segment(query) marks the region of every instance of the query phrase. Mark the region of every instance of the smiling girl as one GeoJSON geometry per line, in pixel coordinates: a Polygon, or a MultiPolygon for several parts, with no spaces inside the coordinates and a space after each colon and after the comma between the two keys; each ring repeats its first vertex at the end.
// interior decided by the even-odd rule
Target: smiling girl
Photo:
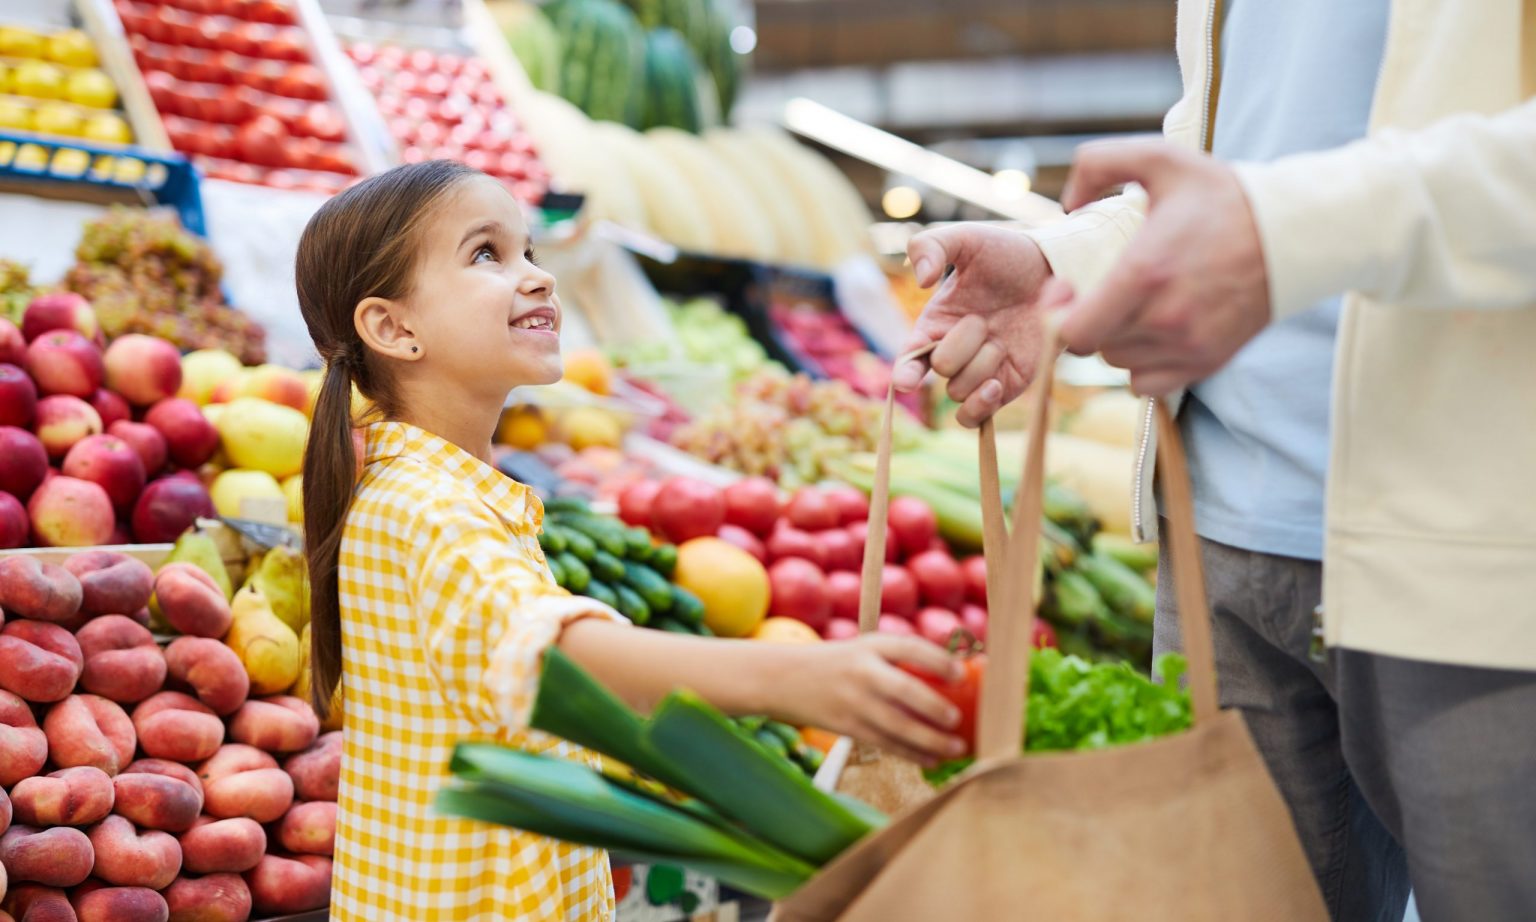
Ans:
{"type": "Polygon", "coordinates": [[[607,855],[518,831],[437,816],[430,807],[457,741],[490,740],[597,765],[594,754],[526,727],[544,652],[554,644],[637,708],[648,709],[676,686],[690,687],[730,714],[761,713],[850,734],[924,761],[957,754],[961,741],[935,727],[953,727],[959,716],[938,695],[894,665],[901,662],[944,676],[956,668],[938,648],[916,639],[887,636],[809,646],[746,643],[634,629],[610,608],[555,585],[538,544],[543,509],[536,495],[489,464],[492,436],[510,389],[560,379],[560,307],[553,277],[537,266],[520,209],[502,184],[457,163],[436,161],[389,170],[329,200],[308,224],[300,243],[295,274],[303,316],[327,368],[313,420],[304,468],[304,501],[312,588],[313,684],[316,707],[327,710],[338,683],[347,701],[331,916],[335,920],[603,920],[614,914],[607,855]],[[361,477],[356,477],[350,395],[355,384],[383,419],[368,426],[361,477]]]}

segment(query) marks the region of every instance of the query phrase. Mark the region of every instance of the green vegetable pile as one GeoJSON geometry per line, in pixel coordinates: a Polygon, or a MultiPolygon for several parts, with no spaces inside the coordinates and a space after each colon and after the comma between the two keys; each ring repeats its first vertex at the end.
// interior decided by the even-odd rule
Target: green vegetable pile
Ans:
{"type": "MultiPolygon", "coordinates": [[[[1150,740],[1186,729],[1192,724],[1189,694],[1179,686],[1187,664],[1180,654],[1161,654],[1152,666],[1156,680],[1138,672],[1127,663],[1093,663],[1049,648],[1032,653],[1025,750],[1033,752],[1090,750],[1150,740]]],[[[971,759],[944,763],[926,775],[931,783],[940,785],[971,766],[971,759]]]]}

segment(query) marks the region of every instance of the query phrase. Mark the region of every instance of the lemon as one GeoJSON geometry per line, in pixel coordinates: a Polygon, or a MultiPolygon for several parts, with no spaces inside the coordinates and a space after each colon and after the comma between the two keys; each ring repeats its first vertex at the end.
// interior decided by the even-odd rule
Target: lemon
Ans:
{"type": "Polygon", "coordinates": [[[57,99],[63,97],[66,83],[65,73],[61,68],[49,63],[38,61],[28,61],[15,69],[11,79],[13,91],[18,95],[40,99],[57,99]]]}
{"type": "Polygon", "coordinates": [[[549,432],[541,411],[534,407],[517,407],[504,412],[496,433],[496,442],[517,449],[527,451],[538,448],[548,440],[549,432]]]}
{"type": "Polygon", "coordinates": [[[49,103],[39,107],[33,115],[32,127],[34,131],[44,134],[68,137],[80,136],[85,123],[77,110],[70,105],[58,103],[49,103]]]}
{"type": "Polygon", "coordinates": [[[111,79],[102,71],[94,69],[79,69],[68,75],[65,86],[65,95],[70,101],[83,106],[101,109],[110,109],[117,103],[117,89],[111,79]]]}
{"type": "Polygon", "coordinates": [[[80,68],[94,68],[99,62],[98,54],[89,36],[79,30],[67,30],[52,35],[47,39],[44,54],[49,60],[68,66],[80,68]]]}
{"type": "Polygon", "coordinates": [[[0,26],[0,56],[19,58],[40,58],[45,54],[46,43],[43,36],[23,28],[0,26]]]}

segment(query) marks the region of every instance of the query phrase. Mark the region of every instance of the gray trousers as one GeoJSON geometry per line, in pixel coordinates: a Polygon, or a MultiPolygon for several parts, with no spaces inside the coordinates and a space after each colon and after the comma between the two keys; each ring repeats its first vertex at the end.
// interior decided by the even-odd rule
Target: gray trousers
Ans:
{"type": "MultiPolygon", "coordinates": [[[[1290,811],[1335,922],[1401,922],[1411,884],[1423,922],[1524,922],[1536,919],[1536,673],[1449,666],[1333,649],[1322,664],[1308,658],[1314,611],[1321,597],[1322,564],[1246,551],[1202,539],[1222,706],[1240,708],[1290,811]]],[[[1172,576],[1159,582],[1155,648],[1160,652],[1179,648],[1172,576]]],[[[1169,574],[1165,550],[1160,573],[1169,574]]]]}

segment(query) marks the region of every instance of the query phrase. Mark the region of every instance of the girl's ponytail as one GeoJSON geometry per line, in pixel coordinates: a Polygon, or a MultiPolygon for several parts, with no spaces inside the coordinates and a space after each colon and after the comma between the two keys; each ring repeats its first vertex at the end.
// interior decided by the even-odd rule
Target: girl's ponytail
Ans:
{"type": "Polygon", "coordinates": [[[352,357],[344,354],[332,356],[324,375],[311,422],[303,469],[303,500],[307,558],[310,577],[311,637],[310,667],[312,703],[322,719],[328,717],[341,672],[341,627],[338,588],[338,560],[346,519],[355,486],[356,459],[351,412],[352,388],[352,357]]]}

